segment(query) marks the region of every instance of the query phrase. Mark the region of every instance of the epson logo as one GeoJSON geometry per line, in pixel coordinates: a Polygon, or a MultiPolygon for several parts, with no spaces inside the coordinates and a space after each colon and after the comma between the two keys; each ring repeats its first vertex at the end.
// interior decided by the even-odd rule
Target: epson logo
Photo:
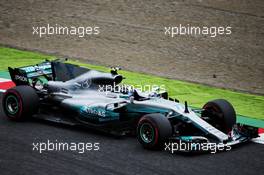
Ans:
{"type": "Polygon", "coordinates": [[[15,80],[24,81],[22,82],[27,82],[27,78],[19,75],[15,75],[15,80]]]}

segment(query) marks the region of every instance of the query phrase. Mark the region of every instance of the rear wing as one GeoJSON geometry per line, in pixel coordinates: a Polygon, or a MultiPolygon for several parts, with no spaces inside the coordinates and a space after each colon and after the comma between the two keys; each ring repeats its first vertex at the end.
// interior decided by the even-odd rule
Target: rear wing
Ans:
{"type": "Polygon", "coordinates": [[[53,73],[51,64],[52,63],[47,61],[47,62],[40,63],[40,64],[23,67],[15,68],[8,67],[9,72],[12,80],[17,86],[20,85],[30,85],[32,81],[33,80],[42,76],[44,76],[46,79],[51,80],[53,79],[53,73]]]}
{"type": "Polygon", "coordinates": [[[46,61],[39,64],[22,67],[14,68],[8,67],[9,73],[12,80],[17,86],[22,85],[30,85],[30,86],[34,83],[31,83],[35,81],[38,79],[46,80],[51,81],[49,80],[60,81],[67,81],[76,77],[90,70],[91,69],[89,69],[68,63],[63,62],[59,60],[55,60],[51,61],[46,61]],[[45,78],[40,78],[43,77],[45,78]]]}
{"type": "MultiPolygon", "coordinates": [[[[68,63],[66,63],[58,59],[59,60],[47,61],[43,62],[39,64],[27,66],[23,67],[15,68],[8,67],[9,72],[12,80],[17,86],[22,85],[27,85],[31,86],[37,81],[40,79],[44,83],[51,80],[56,81],[67,81],[75,78],[89,71],[90,71],[90,69],[76,65],[68,63]]],[[[114,76],[118,75],[117,70],[120,70],[117,68],[113,68],[110,73],[114,76]]]]}

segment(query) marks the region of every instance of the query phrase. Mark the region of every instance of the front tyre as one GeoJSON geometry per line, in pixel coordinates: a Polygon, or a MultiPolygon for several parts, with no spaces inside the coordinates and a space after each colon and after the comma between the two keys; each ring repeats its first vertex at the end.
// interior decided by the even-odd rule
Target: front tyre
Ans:
{"type": "Polygon", "coordinates": [[[140,119],[138,123],[137,130],[137,136],[138,140],[143,147],[147,149],[158,149],[162,147],[165,142],[172,134],[172,127],[169,121],[164,115],[160,114],[147,114],[140,119]]]}
{"type": "Polygon", "coordinates": [[[37,111],[39,103],[39,98],[37,94],[33,88],[29,86],[16,86],[16,87],[9,89],[5,92],[3,96],[2,103],[3,110],[6,115],[9,119],[18,121],[23,120],[35,113],[37,111]]]}
{"type": "Polygon", "coordinates": [[[206,103],[203,107],[202,117],[208,118],[208,122],[215,127],[221,131],[227,134],[228,133],[231,131],[236,122],[236,113],[232,105],[227,100],[221,99],[215,99],[217,100],[210,101],[206,103]]]}

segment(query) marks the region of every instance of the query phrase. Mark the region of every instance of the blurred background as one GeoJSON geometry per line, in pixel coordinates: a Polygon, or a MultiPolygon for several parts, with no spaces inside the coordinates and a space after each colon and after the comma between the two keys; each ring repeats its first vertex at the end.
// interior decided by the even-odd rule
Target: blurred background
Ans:
{"type": "Polygon", "coordinates": [[[0,44],[28,50],[35,50],[47,53],[81,59],[89,63],[108,66],[120,66],[125,69],[140,72],[171,78],[242,91],[259,94],[264,94],[264,29],[264,0],[258,0],[156,0],[141,1],[129,0],[102,0],[98,1],[90,0],[58,0],[54,1],[46,0],[0,0],[0,44]],[[195,26],[228,26],[232,27],[232,34],[218,36],[214,38],[207,36],[176,36],[172,38],[164,34],[164,26],[178,26],[181,24],[195,26]],[[47,24],[53,25],[58,24],[64,26],[100,26],[100,34],[88,36],[81,38],[77,36],[55,35],[44,36],[40,38],[36,35],[32,35],[32,26],[47,26],[47,24]]]}

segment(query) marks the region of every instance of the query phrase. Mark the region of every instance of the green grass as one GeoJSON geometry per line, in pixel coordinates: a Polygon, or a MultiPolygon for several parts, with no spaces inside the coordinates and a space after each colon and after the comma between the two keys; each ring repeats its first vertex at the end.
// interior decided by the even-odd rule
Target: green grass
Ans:
{"type": "MultiPolygon", "coordinates": [[[[138,85],[164,85],[168,91],[171,97],[177,98],[181,101],[187,101],[191,106],[198,107],[202,107],[204,103],[210,100],[219,98],[223,98],[229,100],[234,106],[237,112],[242,115],[249,116],[255,118],[264,120],[264,96],[254,95],[216,88],[198,84],[190,83],[182,81],[168,79],[146,74],[127,71],[123,70],[118,72],[126,77],[123,83],[125,84],[138,85]]],[[[10,66],[14,67],[35,64],[46,59],[53,59],[56,57],[41,54],[34,52],[23,51],[2,47],[0,47],[0,70],[7,70],[7,67],[10,66]]],[[[93,69],[104,71],[108,71],[110,69],[102,66],[92,65],[88,64],[77,61],[68,61],[71,63],[76,64],[93,69]]]]}
{"type": "Polygon", "coordinates": [[[52,59],[56,58],[54,56],[50,56],[34,52],[24,51],[20,51],[20,50],[2,47],[0,47],[0,70],[7,70],[8,67],[15,67],[24,66],[32,64],[36,64],[46,59],[52,59]]]}

